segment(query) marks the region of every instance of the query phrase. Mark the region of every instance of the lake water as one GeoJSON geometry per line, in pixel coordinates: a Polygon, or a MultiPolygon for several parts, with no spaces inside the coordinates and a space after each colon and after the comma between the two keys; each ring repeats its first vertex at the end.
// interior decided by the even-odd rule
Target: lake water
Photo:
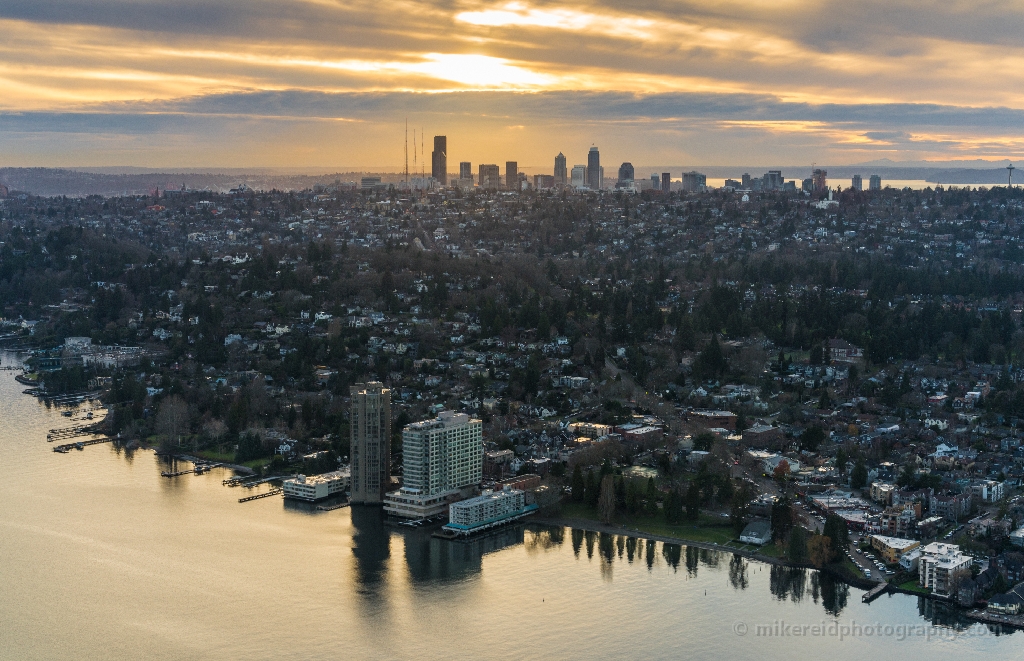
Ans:
{"type": "Polygon", "coordinates": [[[896,594],[863,605],[860,591],[809,571],[775,568],[722,553],[569,530],[523,525],[471,543],[444,542],[419,531],[401,533],[384,526],[376,509],[319,512],[272,497],[241,504],[236,499],[251,492],[221,485],[227,471],[168,479],[159,475],[165,468],[150,451],[121,452],[102,444],[65,454],[51,452],[45,431],[72,423],[22,391],[12,372],[0,372],[0,659],[684,659],[913,659],[1021,659],[1022,633],[997,635],[915,597],[896,594]]]}

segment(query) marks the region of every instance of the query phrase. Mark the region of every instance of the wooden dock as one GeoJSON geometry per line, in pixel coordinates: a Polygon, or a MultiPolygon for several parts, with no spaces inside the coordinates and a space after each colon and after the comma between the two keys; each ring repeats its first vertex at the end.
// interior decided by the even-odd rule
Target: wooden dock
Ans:
{"type": "Polygon", "coordinates": [[[347,507],[351,504],[346,501],[346,502],[329,505],[317,505],[316,509],[320,511],[332,511],[346,507],[347,507]]]}
{"type": "Polygon", "coordinates": [[[58,445],[53,447],[53,452],[67,453],[71,450],[76,449],[82,449],[86,446],[112,442],[113,439],[109,437],[104,437],[106,438],[82,441],[58,445]]]}
{"type": "Polygon", "coordinates": [[[223,464],[217,463],[197,463],[190,469],[172,472],[170,471],[165,471],[161,472],[161,475],[168,478],[181,476],[189,474],[193,474],[200,475],[214,468],[220,467],[223,464]]]}
{"type": "Polygon", "coordinates": [[[78,425],[70,427],[50,429],[47,435],[47,442],[51,442],[59,440],[66,440],[78,437],[94,435],[100,433],[99,428],[99,422],[83,425],[78,425]]]}
{"type": "Polygon", "coordinates": [[[889,591],[890,587],[889,583],[883,582],[861,596],[864,603],[870,603],[883,594],[889,591]]]}
{"type": "Polygon", "coordinates": [[[240,498],[237,502],[242,503],[258,499],[265,498],[277,495],[283,493],[283,489],[279,488],[275,488],[267,492],[251,496],[240,498]]]}

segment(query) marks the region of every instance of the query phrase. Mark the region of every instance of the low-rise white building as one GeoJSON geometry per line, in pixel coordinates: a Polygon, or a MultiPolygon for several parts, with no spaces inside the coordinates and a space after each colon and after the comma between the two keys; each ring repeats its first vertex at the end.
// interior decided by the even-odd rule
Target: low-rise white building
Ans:
{"type": "Polygon", "coordinates": [[[516,489],[506,488],[500,491],[486,490],[479,496],[451,504],[449,508],[449,523],[443,527],[446,531],[460,535],[466,535],[500,525],[519,518],[536,510],[536,504],[527,504],[525,491],[516,489]]]}
{"type": "Polygon", "coordinates": [[[312,476],[299,475],[295,478],[284,481],[282,487],[284,497],[297,499],[312,502],[324,499],[337,494],[343,493],[349,489],[351,481],[350,473],[346,471],[336,471],[312,476]]]}

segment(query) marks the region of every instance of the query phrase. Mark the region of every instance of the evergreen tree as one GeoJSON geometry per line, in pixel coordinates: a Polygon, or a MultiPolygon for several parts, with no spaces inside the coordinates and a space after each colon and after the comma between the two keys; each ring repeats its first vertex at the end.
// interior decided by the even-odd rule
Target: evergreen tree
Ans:
{"type": "Polygon", "coordinates": [[[696,480],[691,480],[685,496],[685,503],[686,519],[693,521],[699,519],[699,511],[701,500],[701,492],[700,487],[696,480]]]}
{"type": "Polygon", "coordinates": [[[863,488],[866,486],[868,475],[867,467],[863,459],[858,459],[851,473],[850,484],[852,488],[858,489],[863,488]]]}
{"type": "Polygon", "coordinates": [[[806,532],[804,528],[797,526],[790,531],[788,544],[787,555],[790,562],[799,563],[807,562],[807,547],[806,532]]]}
{"type": "Polygon", "coordinates": [[[658,510],[657,505],[657,501],[660,495],[653,477],[648,479],[645,497],[645,508],[647,516],[653,516],[657,514],[658,510]]]}
{"type": "Polygon", "coordinates": [[[583,476],[581,467],[576,465],[573,471],[571,481],[571,498],[573,502],[579,503],[584,501],[586,484],[583,476]]]}

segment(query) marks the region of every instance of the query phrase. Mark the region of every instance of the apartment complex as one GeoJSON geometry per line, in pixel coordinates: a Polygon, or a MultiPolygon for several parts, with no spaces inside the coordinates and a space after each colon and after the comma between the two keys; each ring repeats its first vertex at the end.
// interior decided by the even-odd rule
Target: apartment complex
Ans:
{"type": "Polygon", "coordinates": [[[391,515],[406,518],[424,518],[447,512],[449,504],[468,496],[482,479],[483,453],[482,422],[464,413],[442,411],[435,419],[409,424],[403,431],[403,487],[388,495],[385,501],[385,511],[391,515]]]}
{"type": "Polygon", "coordinates": [[[957,545],[934,542],[922,548],[919,560],[919,584],[923,587],[931,589],[934,594],[941,596],[949,596],[956,591],[956,580],[958,572],[963,571],[969,572],[973,558],[963,553],[957,545]]]}
{"type": "Polygon", "coordinates": [[[357,504],[381,504],[390,484],[391,391],[378,381],[350,386],[351,468],[351,482],[350,501],[357,504]]]}

